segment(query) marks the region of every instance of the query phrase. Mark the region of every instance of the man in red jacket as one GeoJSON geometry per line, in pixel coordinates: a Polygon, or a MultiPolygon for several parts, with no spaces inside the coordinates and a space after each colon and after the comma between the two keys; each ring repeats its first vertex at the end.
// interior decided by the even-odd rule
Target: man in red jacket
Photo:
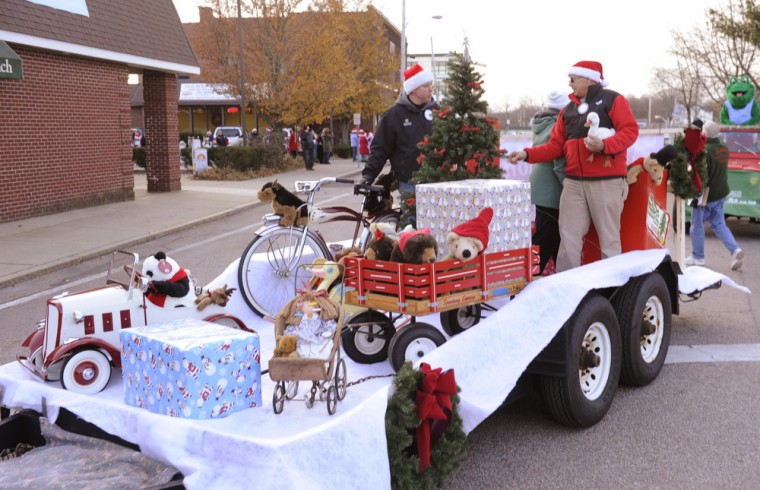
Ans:
{"type": "Polygon", "coordinates": [[[557,272],[580,266],[583,239],[593,221],[598,235],[602,259],[621,254],[620,217],[628,193],[627,174],[627,150],[638,138],[638,125],[627,101],[622,95],[607,89],[601,63],[593,61],[579,61],[568,70],[572,92],[569,96],[571,101],[562,110],[548,142],[542,145],[510,153],[507,158],[514,164],[521,160],[531,163],[551,161],[564,155],[566,159],[565,176],[560,202],[559,227],[561,239],[557,262],[557,272]],[[604,139],[588,135],[589,129],[584,126],[588,112],[599,114],[600,128],[614,129],[614,134],[604,139]]]}

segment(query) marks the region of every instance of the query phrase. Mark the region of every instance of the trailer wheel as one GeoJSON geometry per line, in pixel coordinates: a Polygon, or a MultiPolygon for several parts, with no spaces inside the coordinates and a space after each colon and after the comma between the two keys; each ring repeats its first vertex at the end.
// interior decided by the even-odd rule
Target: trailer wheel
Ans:
{"type": "Polygon", "coordinates": [[[442,329],[450,336],[454,336],[478,324],[481,318],[481,314],[482,308],[478,303],[452,310],[441,312],[440,317],[442,329]]]}
{"type": "Polygon", "coordinates": [[[380,362],[387,359],[389,343],[395,333],[395,327],[388,317],[374,310],[370,310],[353,317],[346,325],[341,335],[341,341],[345,352],[348,357],[359,364],[370,364],[380,362]]]}
{"type": "Polygon", "coordinates": [[[91,349],[87,349],[78,352],[69,357],[63,365],[60,381],[64,389],[77,393],[86,394],[96,394],[103,390],[109,382],[111,375],[111,365],[109,360],[104,354],[97,350],[91,349]]]}
{"type": "Polygon", "coordinates": [[[602,419],[611,405],[617,387],[620,371],[621,357],[620,331],[614,310],[607,299],[595,293],[591,293],[585,297],[571,317],[563,327],[569,329],[569,340],[567,355],[566,375],[562,377],[541,377],[540,384],[543,398],[550,412],[557,421],[568,426],[581,427],[589,427],[602,419]]]}
{"type": "Polygon", "coordinates": [[[668,351],[672,327],[672,309],[668,287],[664,279],[659,273],[654,272],[634,278],[621,288],[613,299],[613,304],[620,325],[623,355],[621,373],[621,383],[633,386],[644,386],[652,382],[660,373],[668,351]]]}
{"type": "Polygon", "coordinates": [[[405,361],[410,361],[413,363],[446,342],[445,336],[436,328],[430,324],[419,322],[411,323],[399,329],[390,341],[388,357],[394,370],[399,372],[405,361]]]}

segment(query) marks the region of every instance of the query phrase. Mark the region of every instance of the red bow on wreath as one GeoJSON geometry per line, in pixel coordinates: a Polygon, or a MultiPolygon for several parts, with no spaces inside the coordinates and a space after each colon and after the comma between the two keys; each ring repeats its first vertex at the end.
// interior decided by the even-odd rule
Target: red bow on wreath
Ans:
{"type": "Polygon", "coordinates": [[[692,177],[696,191],[699,193],[702,189],[702,184],[701,179],[697,170],[696,161],[698,156],[703,150],[706,143],[706,137],[698,128],[686,128],[684,131],[684,145],[690,155],[689,159],[692,170],[692,177]]]}
{"type": "Polygon", "coordinates": [[[424,376],[416,393],[416,403],[417,415],[421,422],[416,431],[417,452],[420,458],[420,472],[424,473],[427,467],[431,466],[430,459],[430,453],[431,445],[441,437],[448,427],[450,423],[452,412],[451,396],[457,395],[457,387],[453,369],[442,373],[442,368],[432,369],[427,363],[421,363],[420,370],[424,376]]]}

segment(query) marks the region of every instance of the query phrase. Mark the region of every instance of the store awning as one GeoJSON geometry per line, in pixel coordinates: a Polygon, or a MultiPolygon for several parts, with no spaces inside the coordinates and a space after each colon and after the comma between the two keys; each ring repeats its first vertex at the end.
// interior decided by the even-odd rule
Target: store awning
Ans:
{"type": "Polygon", "coordinates": [[[22,66],[22,59],[12,50],[8,44],[1,40],[0,41],[0,79],[4,78],[15,79],[23,79],[22,66]]]}

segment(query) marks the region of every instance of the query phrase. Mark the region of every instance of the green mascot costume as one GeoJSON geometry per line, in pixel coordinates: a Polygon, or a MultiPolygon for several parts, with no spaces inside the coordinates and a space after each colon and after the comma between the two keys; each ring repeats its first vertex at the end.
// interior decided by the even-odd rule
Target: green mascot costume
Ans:
{"type": "Polygon", "coordinates": [[[729,84],[725,89],[727,99],[720,113],[720,120],[723,125],[740,125],[744,126],[755,125],[760,121],[760,109],[754,99],[755,93],[755,86],[746,74],[740,78],[732,77],[729,84]]]}

